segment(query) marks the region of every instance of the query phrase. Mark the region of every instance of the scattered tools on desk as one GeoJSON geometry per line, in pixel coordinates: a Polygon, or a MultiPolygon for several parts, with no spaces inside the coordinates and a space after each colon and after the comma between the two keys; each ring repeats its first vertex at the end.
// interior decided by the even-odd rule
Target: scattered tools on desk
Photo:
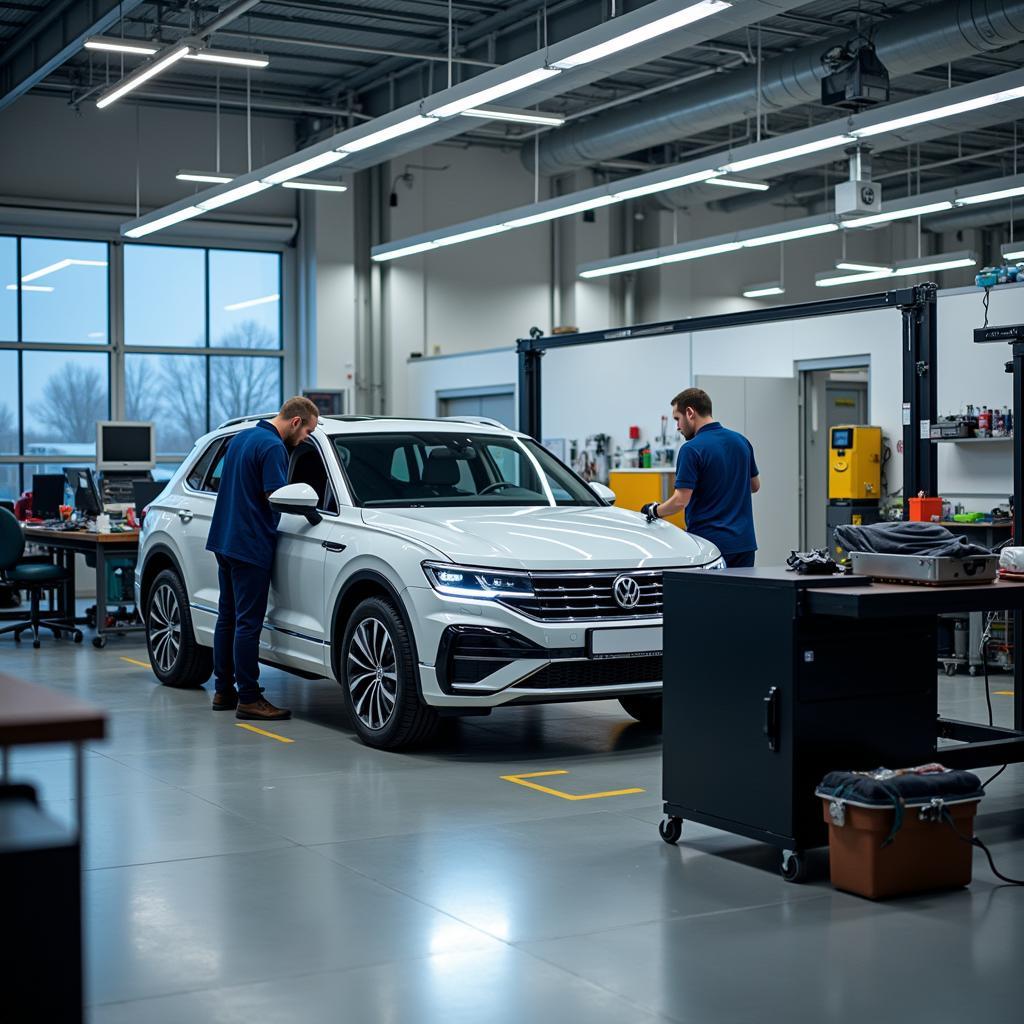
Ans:
{"type": "Polygon", "coordinates": [[[835,562],[826,549],[815,549],[804,552],[792,551],[786,562],[789,569],[803,575],[811,575],[826,576],[847,573],[847,568],[835,562]]]}

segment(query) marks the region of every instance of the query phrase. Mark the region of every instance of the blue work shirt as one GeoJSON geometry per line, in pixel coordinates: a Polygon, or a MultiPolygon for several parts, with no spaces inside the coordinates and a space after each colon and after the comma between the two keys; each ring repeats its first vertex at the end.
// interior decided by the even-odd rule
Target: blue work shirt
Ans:
{"type": "Polygon", "coordinates": [[[272,567],[280,516],[271,510],[266,495],[287,483],[288,451],[276,428],[267,420],[260,420],[254,428],[240,430],[230,441],[225,458],[206,547],[210,551],[267,569],[272,567]]]}
{"type": "Polygon", "coordinates": [[[756,550],[751,495],[751,479],[759,474],[751,444],[742,434],[725,428],[716,420],[703,426],[691,440],[682,445],[678,454],[675,488],[691,489],[693,493],[685,511],[687,530],[715,544],[724,556],[756,550]]]}

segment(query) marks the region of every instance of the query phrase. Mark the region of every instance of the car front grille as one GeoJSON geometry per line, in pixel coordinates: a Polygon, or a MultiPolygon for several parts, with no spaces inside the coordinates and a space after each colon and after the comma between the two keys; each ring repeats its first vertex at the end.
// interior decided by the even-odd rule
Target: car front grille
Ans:
{"type": "Polygon", "coordinates": [[[505,599],[504,604],[533,618],[550,621],[562,621],[648,617],[660,615],[663,609],[662,571],[645,571],[611,570],[606,572],[564,573],[530,573],[534,595],[527,599],[505,599]],[[627,609],[620,606],[614,595],[614,583],[621,576],[628,576],[636,581],[640,590],[640,599],[635,607],[627,609]]]}
{"type": "Polygon", "coordinates": [[[613,687],[646,682],[661,682],[663,672],[663,661],[660,655],[617,659],[553,662],[517,683],[513,688],[526,690],[613,687]]]}

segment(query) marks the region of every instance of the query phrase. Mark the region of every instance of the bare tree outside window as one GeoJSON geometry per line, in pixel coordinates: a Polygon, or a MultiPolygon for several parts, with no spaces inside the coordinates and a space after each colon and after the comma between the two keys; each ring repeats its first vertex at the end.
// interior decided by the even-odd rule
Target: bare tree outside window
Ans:
{"type": "Polygon", "coordinates": [[[38,422],[51,428],[51,436],[58,440],[72,442],[91,442],[96,437],[96,422],[107,417],[107,386],[99,371],[92,367],[68,362],[48,378],[43,389],[43,401],[34,406],[30,414],[38,422]]]}

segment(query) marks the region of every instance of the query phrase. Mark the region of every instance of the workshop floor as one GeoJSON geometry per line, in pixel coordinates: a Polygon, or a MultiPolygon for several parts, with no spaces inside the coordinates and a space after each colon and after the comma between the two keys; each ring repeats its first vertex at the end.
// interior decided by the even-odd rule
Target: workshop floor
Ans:
{"type": "MultiPolygon", "coordinates": [[[[609,703],[512,710],[458,724],[430,751],[398,755],[369,750],[352,737],[335,683],[311,683],[266,670],[267,697],[294,710],[295,719],[266,727],[278,738],[239,728],[233,716],[210,713],[208,692],[179,692],[156,685],[137,639],[113,640],[103,652],[46,639],[40,651],[2,639],[3,670],[100,704],[110,710],[109,740],[91,745],[87,758],[86,903],[90,1024],[250,1023],[455,1024],[684,1021],[705,1024],[789,1022],[1020,1020],[1020,965],[1024,952],[1024,890],[999,887],[979,853],[971,889],[877,905],[830,889],[824,859],[816,857],[808,884],[781,881],[774,850],[710,829],[688,825],[678,849],[659,840],[660,740],[609,703]],[[539,782],[575,795],[637,789],[641,792],[571,801],[504,780],[503,775],[563,771],[539,782]]],[[[1024,766],[1017,765],[992,784],[977,825],[1004,873],[1024,877],[1024,766]]],[[[15,776],[38,783],[50,809],[68,819],[73,812],[70,753],[49,746],[15,756],[15,776]]],[[[984,682],[963,676],[940,681],[942,712],[958,718],[984,718],[984,682]]],[[[1011,682],[996,675],[991,684],[998,723],[1010,724],[1011,682]]]]}

